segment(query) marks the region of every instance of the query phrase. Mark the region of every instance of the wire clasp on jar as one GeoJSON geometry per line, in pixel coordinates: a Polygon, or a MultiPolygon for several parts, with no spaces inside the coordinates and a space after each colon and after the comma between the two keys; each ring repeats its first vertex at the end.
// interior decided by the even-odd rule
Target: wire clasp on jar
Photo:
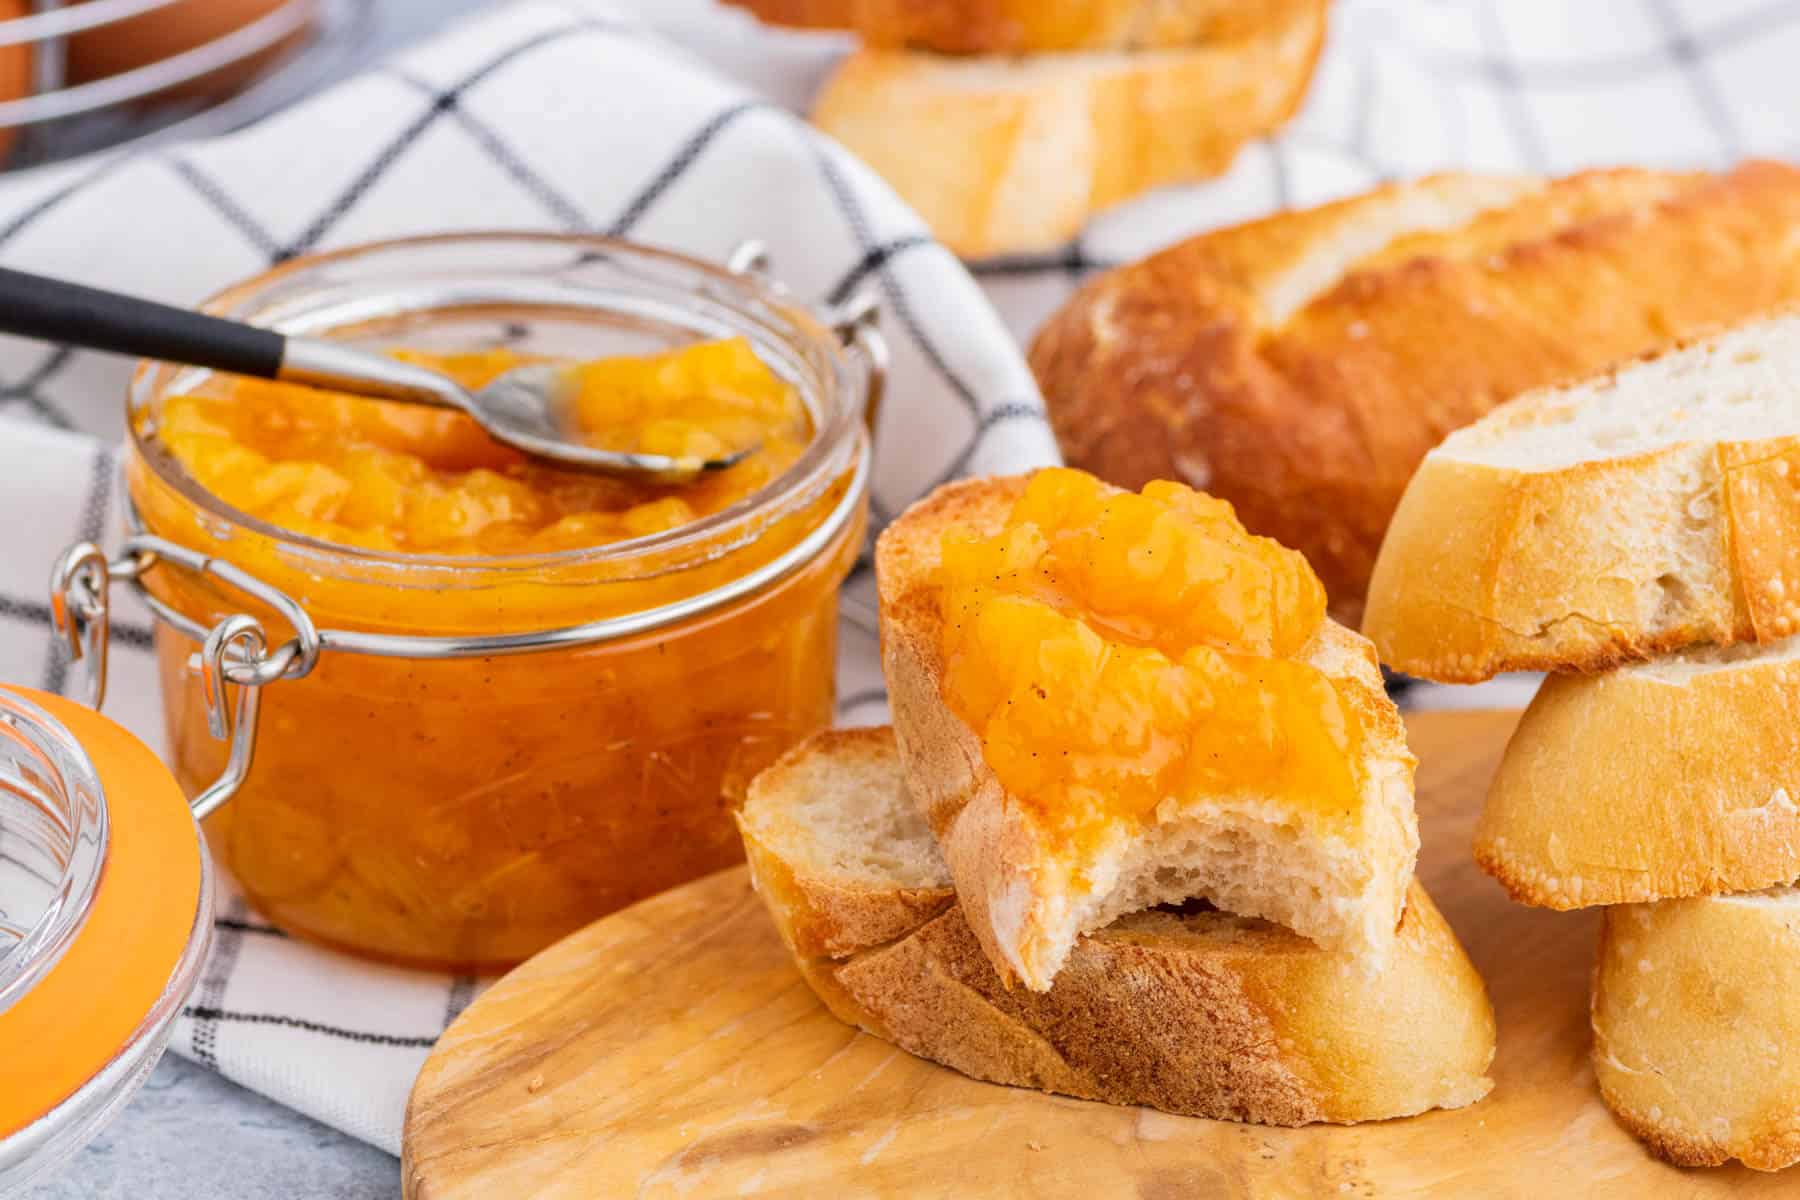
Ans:
{"type": "MultiPolygon", "coordinates": [[[[197,818],[204,818],[232,797],[247,777],[252,762],[260,709],[260,688],[279,679],[304,677],[316,665],[322,642],[310,617],[295,600],[230,563],[142,532],[127,539],[118,557],[110,560],[98,546],[88,541],[71,546],[57,561],[51,579],[51,616],[55,628],[65,641],[71,661],[83,667],[84,690],[79,699],[97,711],[104,702],[107,685],[112,583],[137,583],[155,565],[174,566],[211,578],[277,612],[295,632],[271,651],[264,625],[250,613],[232,613],[204,632],[201,650],[188,663],[200,676],[209,732],[217,739],[229,741],[228,760],[221,776],[189,802],[197,818]]],[[[154,609],[163,606],[139,589],[154,609]]]]}
{"type": "MultiPolygon", "coordinates": [[[[814,316],[836,336],[842,347],[862,356],[864,370],[864,422],[873,446],[891,361],[889,347],[879,328],[880,300],[875,288],[865,287],[851,294],[844,300],[831,302],[814,312],[814,316]]],[[[726,258],[726,268],[733,274],[753,279],[773,289],[779,287],[772,276],[772,257],[765,243],[756,238],[739,242],[726,258]]]]}

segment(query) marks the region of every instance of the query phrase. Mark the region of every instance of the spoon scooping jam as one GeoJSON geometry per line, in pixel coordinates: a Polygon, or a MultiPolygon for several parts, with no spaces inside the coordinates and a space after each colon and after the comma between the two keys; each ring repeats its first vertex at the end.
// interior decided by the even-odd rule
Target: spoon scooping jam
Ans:
{"type": "Polygon", "coordinates": [[[421,365],[327,340],[297,336],[51,278],[0,268],[0,332],[370,397],[462,411],[497,441],[535,457],[583,470],[654,483],[677,483],[738,464],[758,449],[755,441],[718,442],[672,454],[651,447],[619,449],[612,440],[581,433],[565,418],[579,403],[589,364],[529,364],[510,371],[477,390],[469,390],[445,375],[421,365]]]}
{"type": "Polygon", "coordinates": [[[758,447],[732,467],[673,483],[642,475],[624,477],[564,466],[502,444],[458,410],[400,403],[223,373],[172,378],[131,413],[134,435],[210,495],[265,525],[333,544],[396,552],[462,556],[534,554],[589,549],[673,530],[728,508],[780,477],[801,458],[815,437],[812,415],[800,390],[769,367],[744,338],[725,338],[588,361],[549,363],[507,347],[412,347],[387,350],[394,360],[447,377],[472,394],[521,368],[548,365],[558,369],[569,436],[621,451],[705,460],[753,443],[758,447]]]}

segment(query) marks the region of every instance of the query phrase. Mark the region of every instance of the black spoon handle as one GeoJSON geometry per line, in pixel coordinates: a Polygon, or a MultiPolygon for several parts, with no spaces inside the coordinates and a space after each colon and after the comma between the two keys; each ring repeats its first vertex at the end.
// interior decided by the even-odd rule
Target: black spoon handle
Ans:
{"type": "Polygon", "coordinates": [[[267,378],[279,377],[286,351],[286,338],[278,332],[121,294],[0,267],[0,332],[98,350],[267,378]]]}

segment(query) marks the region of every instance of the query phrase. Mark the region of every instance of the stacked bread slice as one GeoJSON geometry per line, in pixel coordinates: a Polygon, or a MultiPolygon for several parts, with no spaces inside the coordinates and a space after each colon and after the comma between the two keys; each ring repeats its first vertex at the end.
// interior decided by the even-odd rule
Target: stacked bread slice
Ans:
{"type": "MultiPolygon", "coordinates": [[[[925,499],[886,531],[877,550],[885,662],[896,728],[823,734],[800,746],[754,781],[739,818],[756,884],[808,982],[840,1019],[976,1078],[1192,1115],[1285,1125],[1382,1119],[1471,1103],[1488,1091],[1495,1025],[1480,978],[1412,872],[1417,843],[1411,792],[1412,758],[1366,641],[1326,620],[1294,660],[1347,702],[1358,786],[1345,811],[1315,820],[1286,797],[1225,789],[1167,796],[1148,813],[1109,813],[1079,839],[1057,820],[1050,794],[1015,795],[957,705],[946,662],[940,554],[948,539],[995,536],[1027,494],[1027,478],[952,483],[925,499]]],[[[1061,693],[1048,702],[1076,713],[1123,702],[1118,695],[1061,693]]],[[[1025,671],[1011,685],[1045,688],[1025,671]]]]}
{"type": "Polygon", "coordinates": [[[1048,0],[733,0],[771,23],[859,33],[866,47],[844,62],[817,99],[813,120],[885,177],[951,249],[970,258],[1046,250],[1063,245],[1098,209],[1161,185],[1223,172],[1244,142],[1274,130],[1293,114],[1306,90],[1324,37],[1326,0],[1048,0]]]}
{"type": "Polygon", "coordinates": [[[1390,667],[1446,682],[1470,682],[1516,668],[1553,671],[1522,718],[1493,781],[1477,834],[1475,858],[1518,901],[1553,909],[1609,906],[1593,993],[1594,1066],[1604,1097],[1624,1124],[1669,1160],[1696,1166],[1736,1159],[1767,1170],[1800,1161],[1800,1083],[1784,1045],[1800,1025],[1800,896],[1787,889],[1800,875],[1800,550],[1800,315],[1766,320],[1629,365],[1584,384],[1522,396],[1451,436],[1425,459],[1403,498],[1375,568],[1364,626],[1390,667]]]}

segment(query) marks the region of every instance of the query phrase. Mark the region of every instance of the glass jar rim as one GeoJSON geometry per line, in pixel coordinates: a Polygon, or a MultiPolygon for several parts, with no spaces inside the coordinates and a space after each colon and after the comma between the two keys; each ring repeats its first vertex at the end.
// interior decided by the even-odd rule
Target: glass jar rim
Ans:
{"type": "MultiPolygon", "coordinates": [[[[576,249],[574,266],[600,256],[637,261],[674,272],[686,272],[709,299],[761,324],[765,332],[825,367],[809,379],[793,380],[814,415],[815,433],[803,453],[781,475],[716,512],[669,530],[594,546],[544,552],[473,555],[378,550],[315,537],[277,526],[242,510],[205,488],[148,437],[132,416],[175,381],[193,370],[147,360],[136,365],[126,396],[129,443],[157,478],[207,515],[296,551],[388,569],[524,573],[585,565],[619,563],[698,550],[697,561],[709,561],[744,545],[776,517],[805,508],[846,473],[862,446],[863,414],[869,383],[866,372],[854,368],[836,333],[777,283],[677,251],[604,235],[492,230],[417,235],[363,243],[296,258],[218,292],[201,304],[201,311],[266,323],[274,328],[326,337],[349,321],[317,326],[302,319],[319,310],[288,311],[297,297],[280,295],[313,272],[385,254],[490,246],[576,249]]],[[[384,294],[374,289],[363,294],[361,310],[384,294]]],[[[460,304],[473,302],[467,291],[455,296],[460,304]]]]}
{"type": "Polygon", "coordinates": [[[0,957],[0,1013],[6,1010],[57,964],[83,926],[96,892],[109,848],[110,831],[104,790],[94,765],[75,735],[51,713],[10,689],[0,687],[0,740],[29,753],[42,773],[35,779],[19,776],[6,778],[7,790],[21,792],[51,818],[68,854],[43,912],[35,917],[28,931],[0,957]]]}
{"type": "MultiPolygon", "coordinates": [[[[91,888],[74,890],[60,913],[39,923],[67,929],[66,943],[56,953],[34,952],[23,973],[8,973],[6,1002],[0,1005],[0,1061],[23,1062],[16,1085],[0,1090],[0,1191],[28,1182],[76,1150],[119,1110],[161,1055],[177,1017],[198,983],[213,935],[213,871],[192,812],[172,774],[141,741],[91,708],[50,693],[9,685],[0,688],[5,737],[12,745],[30,749],[24,765],[37,794],[55,790],[45,759],[55,759],[55,775],[87,799],[92,816],[75,831],[102,865],[91,888]],[[100,838],[91,827],[103,820],[108,836],[100,838]]],[[[73,877],[87,870],[71,866],[61,873],[73,877]]]]}

